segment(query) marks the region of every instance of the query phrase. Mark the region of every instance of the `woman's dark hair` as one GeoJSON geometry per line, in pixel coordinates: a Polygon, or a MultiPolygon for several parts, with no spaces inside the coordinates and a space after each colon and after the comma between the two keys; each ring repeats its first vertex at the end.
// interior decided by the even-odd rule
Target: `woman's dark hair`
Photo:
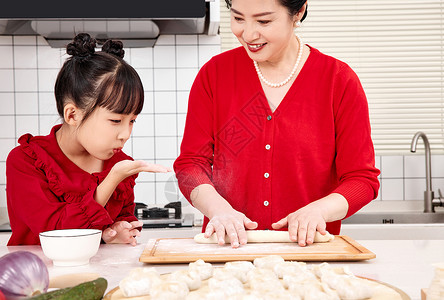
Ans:
{"type": "MultiPolygon", "coordinates": [[[[282,5],[288,9],[290,16],[293,16],[299,12],[303,6],[307,1],[308,0],[279,0],[280,4],[282,5]]],[[[226,3],[228,8],[231,8],[232,2],[232,0],[225,0],[226,3]]],[[[304,14],[300,21],[302,22],[306,17],[307,15],[307,9],[306,9],[304,14]]]]}
{"type": "Polygon", "coordinates": [[[135,69],[128,64],[123,59],[124,55],[123,44],[119,41],[109,40],[104,43],[101,51],[95,52],[96,40],[86,33],[81,33],[76,36],[72,42],[67,45],[66,50],[67,54],[72,55],[65,62],[58,75],[55,85],[55,96],[59,115],[64,118],[64,107],[67,103],[71,102],[84,111],[83,123],[97,107],[102,107],[119,114],[128,114],[132,113],[137,115],[142,111],[144,100],[144,92],[142,83],[135,69]]]}

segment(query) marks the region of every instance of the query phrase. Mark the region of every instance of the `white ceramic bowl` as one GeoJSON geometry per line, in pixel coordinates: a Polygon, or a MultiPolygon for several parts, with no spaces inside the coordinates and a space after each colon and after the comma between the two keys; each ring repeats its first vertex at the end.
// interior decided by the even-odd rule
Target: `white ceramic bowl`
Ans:
{"type": "Polygon", "coordinates": [[[54,265],[59,266],[75,266],[88,264],[91,257],[92,257],[97,253],[101,239],[101,230],[93,229],[65,229],[63,230],[57,230],[42,232],[39,235],[43,252],[45,256],[52,260],[54,265]]]}

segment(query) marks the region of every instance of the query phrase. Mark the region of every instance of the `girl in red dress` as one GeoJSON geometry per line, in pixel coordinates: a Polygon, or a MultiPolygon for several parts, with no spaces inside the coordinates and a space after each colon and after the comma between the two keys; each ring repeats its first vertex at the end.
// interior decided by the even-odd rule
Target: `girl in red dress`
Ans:
{"type": "Polygon", "coordinates": [[[19,140],[20,145],[11,151],[6,162],[7,190],[7,204],[12,233],[8,245],[20,245],[39,244],[39,233],[47,230],[78,228],[93,228],[102,230],[102,240],[107,243],[127,243],[135,245],[142,224],[134,215],[134,190],[135,180],[139,172],[169,172],[169,168],[141,161],[135,161],[121,150],[130,136],[135,121],[143,106],[144,100],[144,92],[141,80],[135,70],[123,60],[124,52],[122,42],[108,40],[103,46],[101,51],[95,52],[96,40],[85,33],[80,33],[67,46],[67,54],[71,55],[64,64],[58,75],[55,85],[55,94],[58,112],[64,122],[53,127],[50,134],[46,136],[23,135],[19,140]]]}

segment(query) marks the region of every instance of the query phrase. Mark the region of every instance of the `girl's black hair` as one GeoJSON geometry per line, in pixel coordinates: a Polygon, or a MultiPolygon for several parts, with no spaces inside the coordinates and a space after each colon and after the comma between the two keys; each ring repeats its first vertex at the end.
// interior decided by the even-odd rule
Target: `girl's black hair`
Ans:
{"type": "Polygon", "coordinates": [[[67,45],[66,50],[67,54],[72,55],[65,62],[58,75],[55,85],[55,96],[59,115],[64,118],[64,107],[67,103],[71,102],[84,111],[83,123],[97,107],[102,107],[119,114],[128,114],[132,113],[138,115],[142,110],[144,102],[144,92],[142,83],[135,69],[128,64],[123,59],[124,55],[123,44],[119,41],[109,40],[104,43],[101,51],[95,52],[96,40],[86,33],[81,33],[76,36],[72,42],[67,45]]]}
{"type": "MultiPolygon", "coordinates": [[[[308,0],[279,0],[280,4],[282,5],[288,9],[290,16],[293,16],[299,12],[303,6],[307,1],[308,0]]],[[[226,3],[228,8],[231,8],[232,2],[232,0],[225,0],[226,3]]],[[[306,9],[304,14],[300,21],[302,22],[306,17],[307,15],[307,9],[306,9]]]]}

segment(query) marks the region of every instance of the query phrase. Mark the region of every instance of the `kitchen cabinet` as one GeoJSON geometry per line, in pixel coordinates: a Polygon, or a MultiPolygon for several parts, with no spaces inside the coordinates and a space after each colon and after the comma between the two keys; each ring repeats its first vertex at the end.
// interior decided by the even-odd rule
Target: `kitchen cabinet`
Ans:
{"type": "MultiPolygon", "coordinates": [[[[444,239],[435,240],[357,240],[359,243],[376,254],[376,259],[356,262],[328,262],[340,266],[348,266],[352,272],[358,275],[388,283],[401,289],[405,292],[414,300],[420,300],[420,289],[428,287],[434,275],[433,263],[444,262],[444,239]]],[[[116,287],[121,279],[132,269],[144,265],[139,262],[139,258],[150,238],[168,238],[191,237],[200,232],[200,227],[190,228],[144,229],[136,247],[118,244],[112,245],[101,245],[98,254],[92,258],[89,265],[73,267],[54,267],[51,261],[44,256],[40,246],[17,246],[9,247],[5,246],[9,234],[0,234],[0,256],[12,251],[25,250],[32,251],[42,258],[47,265],[51,277],[74,273],[97,273],[106,278],[109,284],[108,290],[116,287]]],[[[161,273],[167,273],[182,268],[186,268],[188,264],[162,264],[153,266],[161,273]]],[[[309,264],[316,264],[316,262],[309,262],[309,264]]]]}

